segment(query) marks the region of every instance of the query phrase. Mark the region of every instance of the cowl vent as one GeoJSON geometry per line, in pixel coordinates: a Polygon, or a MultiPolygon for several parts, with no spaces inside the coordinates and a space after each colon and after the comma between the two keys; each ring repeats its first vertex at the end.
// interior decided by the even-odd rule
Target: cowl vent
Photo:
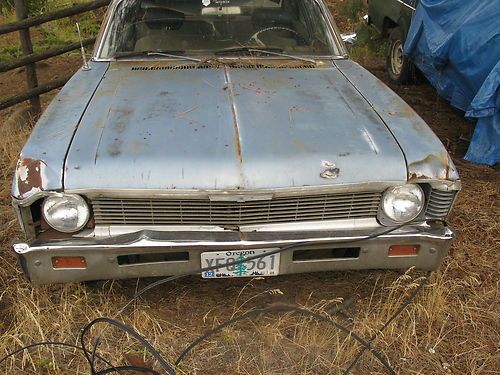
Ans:
{"type": "Polygon", "coordinates": [[[208,69],[213,67],[206,65],[173,65],[167,66],[169,65],[165,66],[135,66],[130,69],[133,71],[146,71],[167,70],[176,70],[197,69],[208,69]]]}
{"type": "Polygon", "coordinates": [[[199,69],[214,69],[221,68],[225,66],[232,69],[311,69],[316,68],[316,65],[312,63],[308,64],[251,64],[253,63],[222,64],[215,63],[213,64],[192,64],[153,66],[134,66],[130,69],[133,71],[146,71],[169,70],[176,70],[199,69]]]}

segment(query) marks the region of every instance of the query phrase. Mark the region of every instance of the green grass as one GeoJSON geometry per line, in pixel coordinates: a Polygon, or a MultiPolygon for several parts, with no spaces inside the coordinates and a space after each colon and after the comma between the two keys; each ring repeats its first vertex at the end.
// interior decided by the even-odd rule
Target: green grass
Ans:
{"type": "Polygon", "coordinates": [[[13,46],[10,46],[0,47],[0,61],[10,60],[8,59],[16,58],[21,56],[21,51],[19,47],[20,46],[11,45],[13,46]]]}
{"type": "Polygon", "coordinates": [[[368,61],[385,60],[387,45],[385,40],[381,39],[376,31],[365,23],[362,17],[368,12],[366,0],[346,0],[336,4],[337,5],[340,15],[345,18],[347,22],[357,34],[357,41],[349,50],[350,57],[355,60],[362,63],[368,61]]]}
{"type": "Polygon", "coordinates": [[[378,58],[385,59],[387,48],[387,44],[384,39],[380,39],[378,34],[373,28],[369,26],[364,23],[359,23],[356,28],[357,37],[357,41],[350,51],[351,57],[355,59],[357,57],[361,54],[369,53],[374,55],[374,57],[378,58]]]}
{"type": "Polygon", "coordinates": [[[360,14],[367,11],[367,5],[365,0],[348,0],[343,2],[338,5],[339,11],[341,15],[352,20],[357,19],[360,14]]]}

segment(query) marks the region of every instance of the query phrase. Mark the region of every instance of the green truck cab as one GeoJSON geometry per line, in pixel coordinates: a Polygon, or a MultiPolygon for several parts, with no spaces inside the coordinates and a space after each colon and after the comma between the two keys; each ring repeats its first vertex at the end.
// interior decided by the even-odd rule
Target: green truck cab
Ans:
{"type": "Polygon", "coordinates": [[[403,54],[403,49],[405,41],[411,22],[414,13],[419,0],[368,0],[368,24],[374,27],[380,34],[384,38],[388,38],[388,44],[386,66],[390,78],[394,83],[401,84],[411,83],[415,75],[415,66],[403,54]]]}

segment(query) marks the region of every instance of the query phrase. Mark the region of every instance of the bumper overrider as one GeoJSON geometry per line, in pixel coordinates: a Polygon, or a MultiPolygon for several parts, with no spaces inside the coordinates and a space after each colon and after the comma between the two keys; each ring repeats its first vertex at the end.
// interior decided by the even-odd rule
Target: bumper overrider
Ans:
{"type": "Polygon", "coordinates": [[[32,283],[39,284],[107,279],[118,279],[175,275],[198,271],[201,267],[201,253],[210,251],[272,249],[287,247],[280,256],[279,274],[288,274],[318,271],[370,269],[405,269],[413,266],[423,270],[432,270],[438,267],[447,253],[454,235],[453,229],[440,222],[433,224],[424,223],[404,226],[389,233],[384,228],[343,231],[303,231],[253,232],[221,231],[179,232],[145,231],[115,236],[101,240],[94,238],[76,238],[40,243],[36,241],[30,244],[19,243],[12,246],[20,261],[23,270],[32,283]],[[68,267],[57,265],[57,260],[66,257],[81,259],[81,265],[72,265],[68,267]],[[415,250],[408,253],[395,251],[389,249],[406,246],[415,250]],[[381,232],[387,232],[373,238],[365,238],[381,232]]]}

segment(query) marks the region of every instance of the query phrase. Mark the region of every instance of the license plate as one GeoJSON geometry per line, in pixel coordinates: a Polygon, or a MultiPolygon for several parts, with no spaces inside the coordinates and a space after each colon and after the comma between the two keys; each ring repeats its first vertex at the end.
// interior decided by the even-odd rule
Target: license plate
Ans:
{"type": "Polygon", "coordinates": [[[217,266],[221,266],[216,269],[202,272],[202,278],[220,278],[243,277],[270,276],[274,276],[279,274],[279,268],[280,254],[278,253],[230,266],[224,268],[224,264],[241,260],[258,255],[262,255],[276,249],[259,249],[257,250],[235,250],[215,252],[205,252],[201,254],[201,264],[202,268],[217,266]]]}

